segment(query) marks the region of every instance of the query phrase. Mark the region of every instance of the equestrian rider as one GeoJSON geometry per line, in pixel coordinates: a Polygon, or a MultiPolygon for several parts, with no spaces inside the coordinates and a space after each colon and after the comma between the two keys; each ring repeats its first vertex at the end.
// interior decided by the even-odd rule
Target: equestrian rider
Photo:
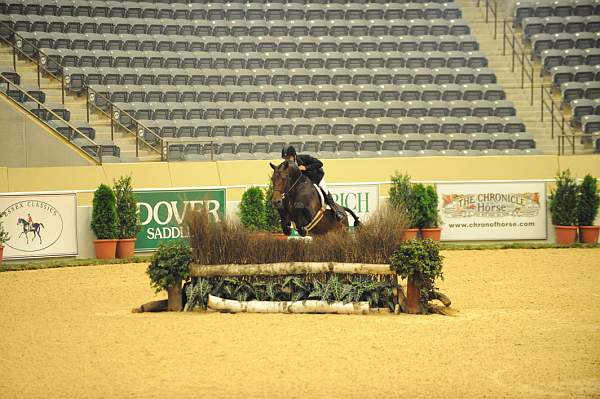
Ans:
{"type": "Polygon", "coordinates": [[[298,154],[293,146],[289,146],[282,149],[282,158],[290,161],[294,161],[299,167],[300,171],[315,184],[322,188],[322,190],[326,193],[325,198],[326,204],[335,212],[335,216],[338,221],[344,220],[345,214],[341,212],[328,189],[324,179],[323,163],[318,159],[307,154],[298,154]]]}

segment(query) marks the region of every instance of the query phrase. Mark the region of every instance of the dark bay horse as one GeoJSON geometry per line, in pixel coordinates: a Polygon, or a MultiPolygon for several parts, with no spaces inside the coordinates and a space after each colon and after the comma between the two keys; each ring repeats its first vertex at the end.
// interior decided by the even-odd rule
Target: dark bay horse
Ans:
{"type": "Polygon", "coordinates": [[[292,234],[289,225],[292,220],[299,234],[304,237],[309,233],[316,235],[323,234],[335,229],[349,226],[347,212],[354,218],[354,227],[360,224],[358,216],[349,208],[339,207],[345,211],[345,216],[341,221],[337,221],[334,212],[330,209],[326,209],[324,204],[312,181],[301,172],[297,164],[292,161],[285,161],[277,166],[270,164],[274,171],[272,177],[273,190],[272,203],[278,209],[281,219],[282,231],[287,235],[292,234]]]}
{"type": "Polygon", "coordinates": [[[41,223],[35,223],[31,224],[23,218],[19,218],[17,224],[23,226],[23,231],[19,234],[19,239],[24,233],[26,237],[27,243],[29,243],[28,234],[33,233],[32,243],[36,236],[36,234],[38,238],[39,236],[40,244],[42,243],[42,239],[40,233],[41,228],[44,228],[44,225],[41,223]]]}

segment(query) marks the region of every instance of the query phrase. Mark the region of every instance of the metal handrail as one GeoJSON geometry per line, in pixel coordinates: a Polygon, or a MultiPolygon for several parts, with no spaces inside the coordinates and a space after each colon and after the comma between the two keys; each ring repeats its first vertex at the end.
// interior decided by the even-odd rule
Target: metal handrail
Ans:
{"type": "MultiPolygon", "coordinates": [[[[13,69],[17,70],[16,56],[17,52],[29,60],[37,64],[38,86],[40,86],[41,78],[41,71],[53,78],[61,83],[62,104],[64,105],[66,88],[65,87],[65,77],[64,72],[65,68],[59,63],[50,57],[39,48],[31,42],[23,37],[5,22],[0,21],[3,26],[7,27],[11,35],[25,43],[32,48],[37,55],[37,58],[33,58],[26,53],[14,43],[4,37],[0,36],[1,39],[12,47],[13,51],[13,69]],[[60,77],[52,72],[44,65],[50,62],[54,63],[61,72],[60,77]],[[44,57],[45,62],[41,62],[41,57],[44,57]]],[[[109,99],[86,86],[86,90],[91,90],[102,97],[109,105],[111,109],[118,110],[128,116],[135,124],[137,128],[135,132],[125,126],[118,121],[115,121],[113,111],[109,114],[105,112],[93,104],[95,108],[99,110],[111,120],[111,139],[113,139],[115,124],[125,129],[128,133],[133,134],[136,138],[136,157],[139,156],[139,146],[140,142],[161,155],[161,160],[165,160],[162,155],[164,145],[163,138],[155,133],[150,129],[127,112],[123,111],[118,107],[109,99]],[[158,149],[139,136],[149,132],[160,144],[160,149],[158,149]]],[[[89,94],[86,101],[87,115],[87,121],[89,124],[89,94]]]]}
{"type": "Polygon", "coordinates": [[[521,68],[521,88],[525,89],[525,77],[527,77],[530,84],[530,105],[534,105],[534,79],[535,73],[534,65],[526,55],[525,49],[516,39],[516,34],[505,18],[503,21],[503,50],[502,54],[506,57],[506,48],[507,42],[512,51],[512,55],[511,72],[515,72],[515,58],[517,59],[521,68]]]}
{"type": "MultiPolygon", "coordinates": [[[[21,93],[26,96],[37,105],[38,109],[42,108],[58,120],[63,123],[79,136],[87,141],[95,148],[97,160],[92,156],[92,159],[98,164],[102,164],[102,146],[98,144],[93,140],[83,133],[76,127],[68,121],[63,118],[27,92],[24,88],[16,84],[6,77],[0,74],[0,77],[7,86],[7,92],[2,94],[4,95],[23,109],[31,113],[31,111],[22,105],[22,103],[18,102],[8,95],[8,91],[12,85],[21,93]]],[[[65,137],[53,127],[46,123],[44,124],[55,131],[61,138],[65,139],[65,137]]],[[[79,150],[89,155],[86,151],[73,144],[69,138],[68,142],[79,150]]],[[[45,121],[34,115],[35,117],[45,123],[45,121]]]]}
{"type": "Polygon", "coordinates": [[[114,130],[115,124],[136,137],[136,157],[139,156],[139,146],[140,142],[145,145],[153,151],[161,155],[161,161],[164,161],[163,148],[165,146],[164,139],[141,122],[135,119],[131,114],[117,106],[101,93],[86,85],[86,107],[87,119],[89,123],[89,116],[90,106],[92,106],[110,119],[111,123],[111,140],[114,140],[114,130]],[[120,115],[124,115],[130,118],[136,126],[135,132],[121,123],[119,119],[120,115]],[[110,108],[110,113],[97,106],[94,102],[95,98],[100,98],[108,103],[110,108]],[[143,137],[145,133],[150,133],[159,143],[159,148],[156,147],[144,139],[143,137]],[[115,117],[115,112],[119,112],[119,117],[115,117]],[[90,99],[93,94],[94,99],[90,99]]]}

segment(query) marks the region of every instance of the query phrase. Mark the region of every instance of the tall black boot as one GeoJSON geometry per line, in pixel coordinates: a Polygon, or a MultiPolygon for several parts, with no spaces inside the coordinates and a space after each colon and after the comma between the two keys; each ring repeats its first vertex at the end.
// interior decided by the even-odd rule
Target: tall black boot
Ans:
{"type": "Polygon", "coordinates": [[[341,211],[339,207],[335,202],[330,192],[326,196],[326,202],[334,212],[335,214],[336,219],[338,222],[343,220],[345,216],[345,214],[341,211]]]}

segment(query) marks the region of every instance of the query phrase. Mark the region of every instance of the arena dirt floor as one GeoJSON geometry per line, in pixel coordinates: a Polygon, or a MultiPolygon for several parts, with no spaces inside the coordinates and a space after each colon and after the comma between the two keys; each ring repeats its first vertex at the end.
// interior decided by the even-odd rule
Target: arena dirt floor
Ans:
{"type": "Polygon", "coordinates": [[[142,264],[70,268],[0,273],[0,398],[315,398],[393,398],[407,395],[419,397],[600,397],[600,249],[546,249],[542,250],[446,251],[445,280],[440,285],[460,311],[457,317],[393,315],[348,316],[334,315],[277,315],[192,313],[132,314],[130,309],[155,298],[142,264]]]}

